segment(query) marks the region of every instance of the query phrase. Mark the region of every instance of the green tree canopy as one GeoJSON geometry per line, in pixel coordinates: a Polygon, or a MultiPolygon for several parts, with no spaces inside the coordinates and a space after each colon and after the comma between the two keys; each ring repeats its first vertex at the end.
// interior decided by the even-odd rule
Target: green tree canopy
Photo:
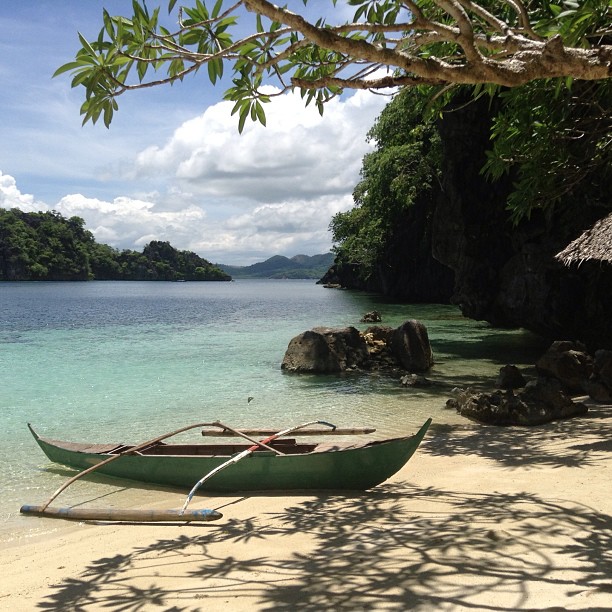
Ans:
{"type": "Polygon", "coordinates": [[[85,221],[79,217],[65,218],[57,211],[28,213],[16,209],[6,210],[0,208],[0,281],[49,280],[231,280],[230,276],[207,260],[190,251],[178,251],[167,242],[153,241],[145,246],[142,253],[131,250],[121,251],[95,241],[93,234],[85,229],[85,221]]]}
{"type": "MultiPolygon", "coordinates": [[[[114,16],[104,10],[99,38],[89,41],[79,34],[80,46],[74,60],[60,67],[56,73],[72,72],[72,86],[85,88],[85,101],[81,109],[84,120],[96,122],[101,116],[108,127],[118,106],[117,97],[127,91],[177,82],[205,67],[210,82],[215,84],[230,66],[233,82],[224,97],[235,102],[233,113],[238,113],[240,131],[248,118],[265,123],[263,104],[271,99],[261,86],[275,82],[282,92],[298,87],[307,103],[315,102],[321,113],[325,102],[346,88],[375,90],[431,84],[440,88],[458,84],[492,84],[511,88],[538,79],[561,77],[594,80],[606,79],[612,75],[612,47],[610,43],[612,6],[609,0],[559,0],[555,2],[528,0],[347,0],[355,9],[353,20],[334,23],[322,16],[314,20],[265,0],[191,1],[188,6],[179,6],[175,0],[166,3],[171,18],[162,18],[159,5],[151,12],[144,0],[133,0],[133,15],[114,16]]],[[[303,1],[303,5],[315,6],[315,2],[303,1]]]]}
{"type": "Polygon", "coordinates": [[[491,137],[492,145],[483,171],[492,181],[507,173],[513,173],[515,187],[507,203],[514,221],[530,216],[533,209],[541,209],[551,213],[561,201],[570,201],[574,209],[579,205],[601,203],[602,216],[608,213],[612,204],[609,196],[612,179],[612,79],[599,82],[577,81],[569,88],[562,83],[534,82],[521,87],[500,92],[501,110],[494,116],[491,137]]]}
{"type": "Polygon", "coordinates": [[[336,214],[330,225],[339,261],[359,265],[361,277],[366,278],[373,273],[397,227],[405,218],[407,210],[438,180],[440,169],[440,141],[433,118],[422,120],[427,99],[420,91],[410,89],[402,92],[385,108],[367,135],[375,144],[375,150],[364,157],[361,172],[361,179],[353,193],[355,207],[349,211],[336,214]]]}
{"type": "MultiPolygon", "coordinates": [[[[500,91],[480,105],[491,125],[491,145],[482,171],[492,183],[509,173],[512,187],[506,200],[499,201],[499,205],[508,209],[508,218],[515,223],[528,219],[536,209],[547,216],[556,215],[557,227],[575,227],[579,218],[587,225],[612,211],[609,186],[612,182],[612,80],[599,82],[578,81],[572,88],[542,81],[500,91]]],[[[335,215],[330,226],[339,262],[356,265],[363,279],[374,273],[406,221],[408,209],[416,203],[427,206],[429,196],[442,171],[442,153],[439,132],[440,121],[444,123],[446,113],[473,102],[469,91],[456,91],[457,97],[449,109],[442,108],[441,117],[424,112],[432,94],[415,89],[401,91],[385,108],[368,135],[375,143],[375,150],[364,157],[360,181],[353,193],[355,205],[351,210],[335,215]]]]}

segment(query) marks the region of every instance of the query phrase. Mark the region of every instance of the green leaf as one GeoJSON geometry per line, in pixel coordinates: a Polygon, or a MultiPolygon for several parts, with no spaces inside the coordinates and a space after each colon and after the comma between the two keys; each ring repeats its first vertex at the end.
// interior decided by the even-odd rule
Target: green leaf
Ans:
{"type": "Polygon", "coordinates": [[[214,19],[218,16],[223,5],[223,0],[218,0],[213,8],[211,15],[214,19]]]}
{"type": "Polygon", "coordinates": [[[97,57],[97,54],[88,41],[81,35],[83,34],[78,33],[78,36],[82,46],[86,53],[88,53],[90,56],[97,57]]]}
{"type": "Polygon", "coordinates": [[[242,133],[245,125],[246,119],[248,118],[249,114],[249,106],[251,106],[247,104],[246,106],[243,106],[240,112],[239,119],[238,130],[240,134],[242,133]]]}
{"type": "Polygon", "coordinates": [[[112,121],[113,115],[113,109],[112,105],[108,104],[106,104],[104,110],[104,124],[108,129],[112,121]]]}
{"type": "Polygon", "coordinates": [[[74,70],[83,67],[83,62],[79,61],[73,61],[75,62],[70,62],[61,66],[53,73],[52,78],[60,75],[71,70],[74,70]]]}
{"type": "Polygon", "coordinates": [[[266,117],[265,112],[261,103],[257,101],[255,104],[257,120],[264,126],[266,126],[266,117]]]}
{"type": "Polygon", "coordinates": [[[143,81],[145,76],[148,69],[148,64],[142,61],[137,63],[137,70],[139,81],[141,82],[143,81]]]}
{"type": "Polygon", "coordinates": [[[208,75],[211,82],[214,85],[218,79],[222,77],[223,71],[223,62],[219,59],[213,59],[215,60],[210,60],[207,64],[208,75]]]}

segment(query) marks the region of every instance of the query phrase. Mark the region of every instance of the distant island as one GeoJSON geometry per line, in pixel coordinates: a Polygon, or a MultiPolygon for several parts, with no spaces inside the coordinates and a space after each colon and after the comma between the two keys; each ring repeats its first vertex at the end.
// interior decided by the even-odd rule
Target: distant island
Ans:
{"type": "Polygon", "coordinates": [[[97,243],[92,233],[84,228],[85,221],[79,217],[65,218],[55,211],[49,212],[26,213],[16,209],[0,209],[0,281],[30,281],[34,280],[71,281],[104,280],[173,281],[231,281],[231,276],[205,259],[190,251],[180,251],[171,246],[169,242],[152,241],[140,252],[132,250],[118,250],[105,244],[97,243]]]}
{"type": "Polygon", "coordinates": [[[262,262],[247,266],[233,266],[222,264],[215,264],[222,270],[234,278],[298,279],[320,279],[325,275],[334,262],[334,254],[330,252],[313,256],[299,255],[290,258],[279,255],[274,256],[262,262]]]}

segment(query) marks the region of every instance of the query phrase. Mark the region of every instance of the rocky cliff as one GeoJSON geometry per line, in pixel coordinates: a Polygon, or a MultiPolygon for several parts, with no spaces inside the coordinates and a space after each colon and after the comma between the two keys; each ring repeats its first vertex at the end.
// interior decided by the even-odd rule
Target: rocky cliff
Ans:
{"type": "Polygon", "coordinates": [[[441,195],[441,185],[438,184],[420,195],[397,226],[392,238],[387,244],[384,255],[376,267],[376,273],[364,279],[360,276],[358,266],[354,264],[334,264],[320,282],[324,284],[331,284],[378,293],[413,303],[448,303],[453,293],[454,275],[452,269],[432,256],[433,246],[434,213],[441,195]]]}
{"type": "Polygon", "coordinates": [[[351,269],[332,269],[324,281],[335,282],[347,287],[376,291],[401,300],[438,302],[450,301],[459,305],[464,315],[499,326],[524,327],[551,339],[581,340],[593,349],[612,346],[612,266],[602,262],[592,262],[566,267],[554,259],[555,255],[612,207],[612,202],[560,207],[553,215],[535,214],[517,226],[512,225],[505,204],[513,183],[511,176],[492,184],[480,174],[489,144],[491,108],[485,100],[468,104],[457,100],[455,110],[446,113],[438,126],[442,141],[442,184],[427,200],[421,199],[411,210],[391,243],[377,275],[364,284],[351,269]]]}
{"type": "Polygon", "coordinates": [[[580,339],[592,347],[612,346],[612,319],[604,313],[612,311],[612,267],[604,263],[565,267],[553,257],[572,240],[593,224],[602,213],[601,204],[561,208],[553,215],[537,214],[513,227],[504,205],[511,186],[511,178],[492,184],[480,175],[489,139],[489,114],[484,103],[463,106],[445,116],[439,127],[443,145],[442,177],[443,187],[433,221],[432,255],[439,261],[453,270],[455,275],[454,290],[451,300],[460,305],[463,314],[471,318],[488,321],[499,326],[522,326],[549,338],[580,339]]]}

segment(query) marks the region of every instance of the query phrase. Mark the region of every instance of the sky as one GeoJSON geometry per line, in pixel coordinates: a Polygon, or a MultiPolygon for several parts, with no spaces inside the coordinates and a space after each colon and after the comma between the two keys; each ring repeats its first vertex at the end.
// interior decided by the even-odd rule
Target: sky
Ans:
{"type": "MultiPolygon", "coordinates": [[[[69,74],[51,78],[57,67],[73,59],[78,46],[77,31],[92,39],[99,33],[103,6],[112,14],[131,14],[131,0],[23,0],[0,3],[0,208],[28,211],[55,210],[66,217],[81,216],[97,241],[119,248],[140,249],[152,240],[166,240],[180,250],[190,250],[215,263],[249,265],[275,255],[311,255],[328,252],[333,243],[328,227],[334,214],[352,207],[352,192],[358,181],[363,156],[372,149],[365,136],[389,98],[365,92],[351,92],[327,105],[322,118],[314,106],[305,107],[298,93],[282,95],[266,107],[267,127],[248,122],[240,136],[230,102],[223,102],[224,84],[213,87],[203,73],[176,85],[127,93],[119,98],[119,108],[109,130],[101,123],[83,126],[79,110],[83,95],[81,89],[71,89],[69,74]]],[[[289,0],[288,6],[303,13],[302,0],[289,0]]],[[[315,2],[318,11],[332,2],[315,2]]],[[[347,7],[340,8],[350,20],[347,7]]],[[[159,4],[150,0],[150,9],[159,4]]]]}

